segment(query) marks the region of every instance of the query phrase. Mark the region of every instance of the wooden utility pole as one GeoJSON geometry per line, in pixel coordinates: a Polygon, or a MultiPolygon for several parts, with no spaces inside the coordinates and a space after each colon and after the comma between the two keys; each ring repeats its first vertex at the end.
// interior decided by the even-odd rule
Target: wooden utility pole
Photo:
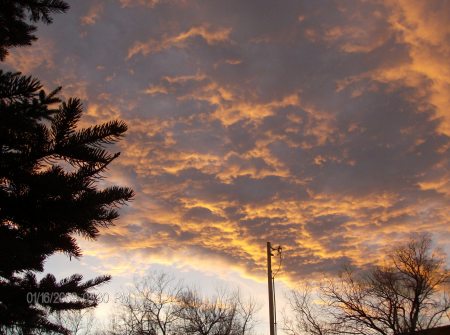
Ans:
{"type": "Polygon", "coordinates": [[[272,250],[271,243],[267,241],[267,256],[268,278],[268,285],[269,305],[269,309],[270,331],[270,335],[275,335],[275,325],[274,316],[273,285],[273,281],[271,263],[272,250]]]}

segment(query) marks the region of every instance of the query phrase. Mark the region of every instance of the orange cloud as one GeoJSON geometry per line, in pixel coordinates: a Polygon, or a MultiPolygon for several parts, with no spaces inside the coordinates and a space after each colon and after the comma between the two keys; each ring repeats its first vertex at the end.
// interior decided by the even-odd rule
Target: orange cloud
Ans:
{"type": "Polygon", "coordinates": [[[120,5],[121,3],[122,7],[126,7],[137,6],[137,5],[149,7],[151,8],[154,7],[160,3],[164,1],[165,0],[120,0],[120,5]]]}
{"type": "MultiPolygon", "coordinates": [[[[99,242],[82,245],[87,254],[103,260],[100,270],[119,275],[145,270],[151,262],[220,273],[225,267],[255,281],[265,281],[265,241],[284,246],[286,254],[282,276],[288,285],[301,278],[312,278],[324,272],[333,274],[344,264],[364,265],[380,261],[383,248],[413,231],[429,231],[436,234],[441,245],[449,241],[448,226],[449,211],[448,132],[448,26],[445,22],[446,9],[430,2],[393,1],[361,2],[355,7],[341,3],[331,10],[318,2],[294,12],[283,5],[267,11],[270,19],[262,23],[257,12],[244,11],[240,1],[218,11],[208,2],[201,11],[186,5],[183,12],[174,6],[157,6],[161,1],[121,0],[123,7],[145,6],[149,8],[129,8],[120,13],[140,31],[152,31],[154,21],[147,21],[144,15],[125,17],[139,9],[156,16],[163,12],[165,25],[157,26],[161,37],[133,43],[124,50],[116,50],[121,45],[93,45],[91,39],[84,38],[78,55],[67,55],[63,46],[55,51],[52,38],[44,37],[38,43],[50,43],[47,51],[39,44],[7,57],[9,66],[22,71],[40,71],[39,75],[53,83],[63,85],[67,96],[75,95],[84,98],[86,109],[82,124],[89,125],[115,118],[124,118],[130,128],[126,136],[118,145],[121,155],[100,185],[131,185],[138,192],[135,201],[124,210],[117,225],[104,231],[99,242]],[[150,56],[137,62],[127,62],[119,55],[128,52],[127,61],[140,54],[150,56]],[[179,23],[191,28],[174,32],[179,23]],[[170,57],[159,54],[170,49],[170,57]],[[200,24],[207,21],[218,25],[200,24]]],[[[116,18],[109,12],[93,6],[81,22],[88,25],[116,18]]],[[[129,42],[130,34],[118,30],[105,37],[129,42]]],[[[100,25],[94,24],[89,31],[95,34],[100,25]]],[[[62,35],[68,41],[62,28],[54,39],[62,35]]]]}
{"type": "Polygon", "coordinates": [[[154,85],[152,85],[150,86],[144,90],[144,93],[149,95],[162,94],[167,94],[168,92],[166,88],[162,86],[154,85]]]}
{"type": "Polygon", "coordinates": [[[430,80],[431,86],[431,92],[430,103],[436,106],[437,116],[443,119],[439,129],[443,134],[450,135],[450,68],[449,64],[450,54],[450,46],[447,39],[450,35],[450,27],[448,23],[448,13],[450,10],[450,6],[447,2],[433,1],[426,2],[418,1],[386,1],[386,5],[391,9],[391,14],[389,20],[392,27],[396,32],[400,42],[404,43],[410,46],[410,50],[411,62],[405,66],[405,70],[400,74],[406,81],[408,72],[416,73],[424,76],[430,80]]]}
{"type": "Polygon", "coordinates": [[[104,5],[101,3],[94,3],[89,9],[87,14],[84,16],[80,18],[81,24],[84,25],[91,25],[95,24],[97,20],[98,20],[104,9],[104,5]]]}
{"type": "Polygon", "coordinates": [[[6,64],[17,70],[26,74],[29,74],[36,69],[40,67],[43,67],[47,69],[53,69],[55,65],[54,59],[55,47],[53,41],[41,37],[38,42],[34,43],[31,47],[21,47],[12,49],[6,59],[6,64]]]}
{"type": "Polygon", "coordinates": [[[202,25],[198,26],[195,26],[186,31],[174,36],[167,36],[160,40],[149,39],[147,42],[135,42],[128,51],[127,59],[130,59],[138,54],[146,55],[160,52],[169,48],[174,47],[182,48],[186,47],[186,42],[190,39],[196,37],[202,38],[208,45],[212,45],[220,43],[229,42],[230,40],[229,36],[231,32],[231,28],[221,28],[214,30],[210,29],[209,25],[202,25]]]}

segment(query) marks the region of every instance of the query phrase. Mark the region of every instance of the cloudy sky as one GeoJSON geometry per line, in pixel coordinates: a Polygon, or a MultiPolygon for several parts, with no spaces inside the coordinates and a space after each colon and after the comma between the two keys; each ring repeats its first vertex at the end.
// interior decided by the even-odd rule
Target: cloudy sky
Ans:
{"type": "Polygon", "coordinates": [[[114,148],[122,153],[109,172],[108,182],[131,186],[137,194],[132,204],[123,210],[117,225],[105,231],[97,243],[81,241],[85,256],[81,271],[113,274],[117,281],[159,266],[174,272],[194,273],[198,283],[217,276],[265,290],[265,242],[283,245],[286,255],[281,279],[288,286],[301,279],[336,273],[343,264],[361,266],[379,260],[383,249],[412,232],[430,231],[438,245],[449,245],[450,191],[450,0],[307,1],[173,0],[73,1],[69,13],[57,16],[53,25],[39,28],[38,41],[31,47],[14,50],[7,59],[7,67],[40,77],[49,90],[62,84],[64,97],[77,96],[83,99],[86,112],[82,123],[86,125],[121,117],[130,125],[127,137],[114,148]]]}

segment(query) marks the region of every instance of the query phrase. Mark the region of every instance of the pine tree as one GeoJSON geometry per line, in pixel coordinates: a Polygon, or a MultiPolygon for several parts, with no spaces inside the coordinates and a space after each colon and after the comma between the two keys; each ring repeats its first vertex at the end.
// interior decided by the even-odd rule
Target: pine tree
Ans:
{"type": "Polygon", "coordinates": [[[51,14],[64,12],[69,8],[68,4],[60,0],[0,0],[0,60],[3,60],[7,54],[7,48],[26,45],[30,45],[32,41],[36,40],[36,36],[33,34],[37,27],[27,22],[27,19],[32,22],[37,22],[41,21],[47,24],[52,22],[51,14]]]}
{"type": "MultiPolygon", "coordinates": [[[[53,312],[84,309],[98,305],[98,298],[91,289],[110,280],[110,276],[102,276],[84,282],[81,275],[76,274],[59,281],[50,273],[37,280],[36,274],[43,271],[44,260],[57,252],[64,253],[70,257],[81,257],[81,251],[75,239],[77,235],[92,239],[97,238],[100,227],[109,227],[118,216],[117,206],[131,199],[133,195],[132,189],[114,186],[103,189],[97,189],[97,182],[109,165],[119,154],[111,154],[104,147],[120,139],[128,127],[122,122],[114,121],[84,129],[76,127],[83,110],[79,99],[73,99],[63,102],[57,97],[60,88],[46,95],[39,80],[16,73],[0,71],[0,333],[31,334],[44,332],[69,333],[67,329],[50,321],[49,316],[53,312]]],[[[4,60],[9,48],[27,45],[36,40],[34,23],[41,21],[48,24],[52,22],[51,14],[65,12],[69,6],[62,0],[0,0],[0,60],[4,60]]]]}
{"type": "Polygon", "coordinates": [[[97,295],[90,293],[90,289],[109,280],[110,276],[103,276],[83,282],[80,274],[58,281],[50,273],[38,281],[35,273],[43,272],[44,259],[60,251],[71,257],[81,257],[81,251],[75,239],[77,235],[92,239],[98,236],[100,227],[109,227],[118,216],[117,206],[131,199],[133,195],[132,189],[114,186],[98,189],[97,182],[110,163],[120,155],[108,152],[104,147],[119,140],[128,128],[122,121],[114,121],[82,129],[77,128],[82,112],[82,106],[79,99],[71,99],[62,103],[57,96],[60,88],[46,95],[38,80],[15,73],[0,72],[0,316],[0,329],[20,329],[23,334],[31,334],[37,329],[67,333],[65,329],[48,321],[48,315],[55,311],[87,308],[97,305],[97,295]]]}

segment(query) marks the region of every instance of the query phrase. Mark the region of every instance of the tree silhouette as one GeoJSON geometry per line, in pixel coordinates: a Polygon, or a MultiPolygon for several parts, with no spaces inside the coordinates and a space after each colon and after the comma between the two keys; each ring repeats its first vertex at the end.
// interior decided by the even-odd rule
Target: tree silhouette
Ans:
{"type": "Polygon", "coordinates": [[[254,301],[250,299],[247,301],[243,300],[238,292],[217,291],[216,295],[212,297],[204,297],[196,290],[188,289],[181,293],[179,314],[182,321],[180,327],[180,333],[196,335],[242,335],[253,334],[253,328],[255,324],[255,315],[257,307],[254,301]]]}
{"type": "MultiPolygon", "coordinates": [[[[49,313],[78,310],[98,305],[98,299],[91,289],[109,280],[111,276],[102,276],[83,282],[82,276],[77,274],[59,281],[50,273],[37,281],[36,272],[42,272],[45,259],[56,252],[61,252],[71,257],[81,257],[81,251],[75,239],[77,234],[94,240],[98,235],[100,227],[109,227],[118,216],[117,206],[131,199],[133,195],[132,189],[114,186],[98,190],[97,183],[108,166],[119,154],[110,154],[105,147],[117,141],[128,128],[122,121],[113,121],[84,129],[78,129],[77,125],[82,113],[81,101],[73,98],[63,103],[57,96],[60,88],[46,95],[39,80],[19,74],[0,71],[0,308],[0,333],[15,333],[28,334],[51,331],[65,334],[70,332],[64,326],[50,321],[49,313]]],[[[36,39],[34,23],[41,21],[48,24],[52,22],[51,14],[65,12],[69,7],[65,1],[57,0],[0,0],[0,60],[4,60],[10,47],[29,45],[36,39]]]]}
{"type": "Polygon", "coordinates": [[[358,275],[349,270],[344,271],[338,280],[330,280],[320,287],[318,297],[322,300],[321,304],[313,305],[311,296],[307,290],[292,292],[290,303],[296,319],[285,323],[286,333],[293,335],[304,333],[318,335],[353,334],[378,335],[396,335],[413,333],[417,331],[436,327],[449,318],[448,313],[450,309],[450,299],[448,295],[448,285],[450,281],[450,275],[445,266],[444,258],[432,251],[432,239],[427,235],[419,235],[393,249],[387,256],[388,260],[385,266],[376,266],[366,273],[358,275]]]}
{"type": "Polygon", "coordinates": [[[203,295],[197,290],[183,285],[164,273],[161,273],[143,277],[140,281],[136,282],[133,288],[119,296],[116,314],[112,316],[110,327],[100,334],[107,335],[117,335],[122,334],[139,335],[143,334],[158,335],[179,335],[183,334],[202,335],[253,335],[256,322],[255,318],[258,310],[257,304],[251,297],[246,299],[237,291],[217,290],[215,295],[208,297],[203,295]]]}
{"type": "Polygon", "coordinates": [[[37,22],[41,21],[48,24],[52,22],[50,14],[55,13],[65,12],[69,7],[66,2],[59,0],[2,0],[0,3],[0,60],[3,60],[7,54],[7,48],[26,45],[30,45],[32,41],[36,40],[36,36],[33,34],[37,27],[27,22],[27,17],[30,22],[37,22]]]}
{"type": "Polygon", "coordinates": [[[109,227],[118,216],[117,206],[131,199],[133,195],[132,189],[114,186],[98,189],[97,182],[110,163],[120,154],[108,152],[105,147],[121,138],[127,127],[122,121],[114,121],[82,129],[76,128],[82,113],[82,106],[79,99],[71,99],[62,103],[57,96],[59,88],[49,94],[44,93],[39,80],[16,73],[5,73],[0,70],[0,313],[0,325],[6,329],[18,328],[25,334],[32,333],[34,328],[67,333],[64,328],[48,321],[49,312],[78,309],[97,306],[97,295],[90,293],[90,289],[109,280],[110,276],[103,276],[83,282],[80,274],[58,281],[50,273],[38,281],[34,273],[43,271],[44,259],[58,251],[72,257],[81,257],[81,251],[74,236],[79,235],[93,240],[98,236],[100,227],[109,227]]]}

